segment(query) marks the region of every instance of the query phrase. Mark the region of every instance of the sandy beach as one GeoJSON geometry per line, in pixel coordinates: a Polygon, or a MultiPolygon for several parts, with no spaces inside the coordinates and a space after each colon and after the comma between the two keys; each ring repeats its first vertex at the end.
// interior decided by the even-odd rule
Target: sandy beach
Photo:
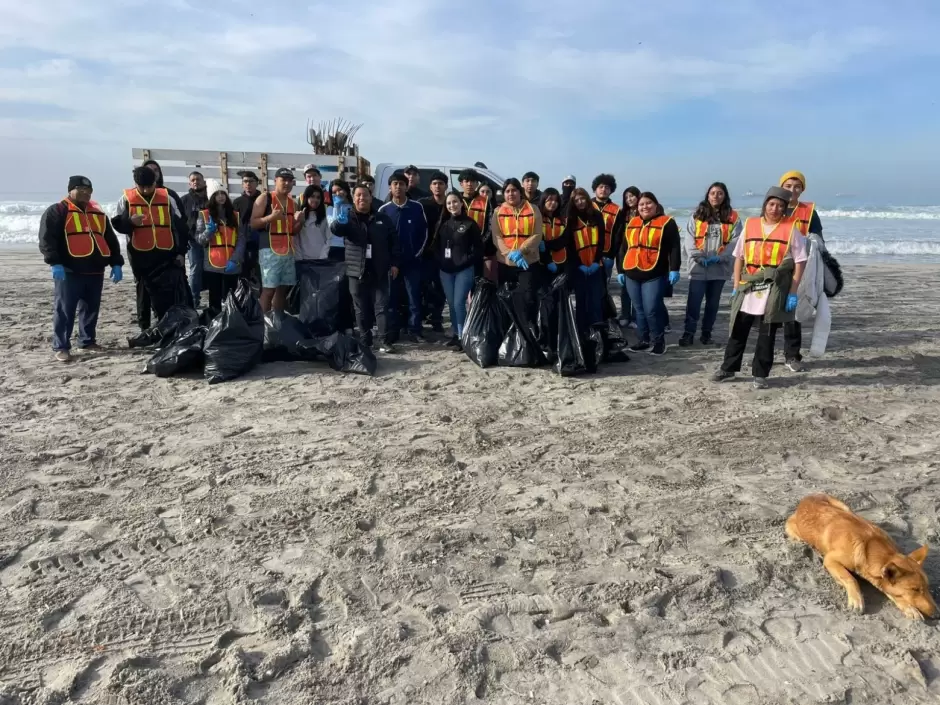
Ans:
{"type": "MultiPolygon", "coordinates": [[[[594,376],[564,380],[548,370],[483,369],[440,347],[404,347],[396,358],[381,357],[376,378],[340,374],[314,363],[266,363],[242,379],[209,387],[198,375],[163,380],[139,373],[149,354],[130,350],[133,281],[106,285],[98,336],[107,350],[56,364],[50,349],[53,282],[36,249],[0,250],[0,344],[5,360],[0,372],[0,704],[196,705],[445,705],[495,703],[502,705],[907,704],[940,702],[940,635],[936,621],[912,622],[868,585],[863,616],[847,611],[844,594],[809,550],[786,542],[782,523],[802,496],[819,490],[833,494],[887,530],[906,551],[928,542],[927,569],[935,595],[940,594],[940,325],[940,270],[935,266],[847,266],[845,290],[834,301],[830,353],[800,376],[775,366],[769,391],[754,391],[747,378],[717,386],[708,379],[720,360],[722,347],[679,349],[673,332],[665,358],[639,354],[594,376]]],[[[674,329],[681,328],[685,284],[669,304],[674,329]]],[[[727,304],[715,332],[722,344],[727,336],[727,304]]]]}

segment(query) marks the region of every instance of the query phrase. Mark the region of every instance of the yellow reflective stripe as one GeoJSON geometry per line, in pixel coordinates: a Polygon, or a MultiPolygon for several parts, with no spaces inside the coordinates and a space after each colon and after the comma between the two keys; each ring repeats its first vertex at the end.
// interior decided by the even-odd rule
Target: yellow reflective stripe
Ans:
{"type": "Polygon", "coordinates": [[[159,217],[159,223],[161,226],[165,225],[165,215],[164,208],[158,206],[157,211],[158,209],[159,217]]]}
{"type": "Polygon", "coordinates": [[[77,232],[83,232],[83,226],[80,217],[79,213],[73,211],[73,220],[75,228],[77,232]]]}

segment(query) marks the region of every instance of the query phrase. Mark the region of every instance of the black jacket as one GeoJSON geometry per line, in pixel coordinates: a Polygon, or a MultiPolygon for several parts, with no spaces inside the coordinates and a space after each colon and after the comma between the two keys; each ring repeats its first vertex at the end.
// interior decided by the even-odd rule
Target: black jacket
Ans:
{"type": "Polygon", "coordinates": [[[449,215],[446,211],[443,205],[439,205],[431,195],[427,197],[420,199],[419,203],[423,208],[428,227],[428,240],[425,250],[425,254],[426,258],[434,260],[436,256],[437,249],[435,244],[438,230],[442,223],[449,215]]]}
{"type": "Polygon", "coordinates": [[[448,214],[446,218],[439,227],[435,245],[435,251],[441,272],[456,273],[469,267],[481,264],[483,260],[483,243],[482,234],[477,224],[467,215],[452,217],[448,214]]]}
{"type": "Polygon", "coordinates": [[[361,280],[369,272],[379,280],[388,276],[390,267],[400,267],[400,247],[397,229],[387,215],[380,213],[361,214],[354,210],[350,210],[347,224],[343,224],[334,219],[329,229],[334,235],[344,238],[345,248],[346,276],[361,280]],[[367,250],[371,245],[371,258],[367,258],[367,250]]]}
{"type": "Polygon", "coordinates": [[[623,270],[623,261],[627,250],[625,232],[625,222],[619,245],[619,250],[616,260],[618,270],[634,281],[643,282],[666,276],[672,271],[680,271],[681,263],[681,240],[678,227],[674,219],[670,218],[664,227],[660,244],[660,254],[656,264],[651,271],[644,271],[637,269],[623,270]]]}
{"type": "Polygon", "coordinates": [[[68,210],[63,201],[50,206],[42,215],[39,228],[39,249],[47,265],[62,265],[66,270],[79,274],[92,274],[103,273],[106,266],[122,266],[124,263],[119,242],[107,216],[102,214],[105,225],[104,237],[110,252],[109,256],[105,256],[96,245],[92,254],[86,257],[74,257],[70,255],[66,243],[65,225],[68,210]]]}
{"type": "Polygon", "coordinates": [[[195,242],[196,236],[196,228],[199,212],[208,206],[208,198],[207,194],[200,193],[190,189],[188,193],[182,197],[182,215],[186,225],[186,235],[191,242],[195,242]]]}
{"type": "Polygon", "coordinates": [[[181,228],[185,227],[184,219],[178,216],[172,204],[178,204],[171,189],[167,189],[171,203],[171,210],[172,216],[171,229],[174,239],[174,249],[169,251],[155,249],[148,252],[139,252],[130,247],[131,237],[134,231],[134,226],[130,218],[126,196],[122,194],[117,207],[117,212],[111,219],[111,223],[115,231],[128,236],[126,249],[131,266],[136,276],[138,271],[146,271],[163,264],[166,260],[173,260],[179,255],[185,255],[188,250],[189,242],[185,232],[181,232],[181,228]]]}
{"type": "Polygon", "coordinates": [[[262,192],[259,191],[252,196],[243,193],[233,200],[233,207],[239,215],[240,224],[244,226],[250,226],[251,211],[257,198],[262,192]]]}

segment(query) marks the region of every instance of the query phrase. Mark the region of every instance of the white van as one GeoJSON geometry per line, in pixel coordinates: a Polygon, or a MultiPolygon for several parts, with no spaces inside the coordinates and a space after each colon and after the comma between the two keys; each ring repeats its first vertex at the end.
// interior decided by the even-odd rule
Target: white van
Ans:
{"type": "MultiPolygon", "coordinates": [[[[436,171],[440,171],[449,176],[449,188],[459,192],[463,192],[459,180],[459,174],[466,169],[472,169],[478,173],[481,179],[481,184],[485,182],[489,185],[499,202],[502,196],[502,186],[505,180],[499,175],[484,166],[470,165],[433,165],[421,164],[416,166],[419,170],[421,177],[421,188],[425,191],[429,191],[431,174],[436,171]]],[[[388,199],[388,179],[396,171],[403,171],[409,166],[405,164],[393,164],[381,163],[376,166],[374,171],[375,183],[375,192],[374,197],[383,202],[388,199]]]]}

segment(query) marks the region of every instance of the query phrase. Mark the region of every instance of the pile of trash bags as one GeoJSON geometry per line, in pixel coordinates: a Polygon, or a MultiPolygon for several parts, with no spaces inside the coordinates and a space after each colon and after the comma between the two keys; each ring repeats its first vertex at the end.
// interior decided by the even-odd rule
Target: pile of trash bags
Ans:
{"type": "Polygon", "coordinates": [[[552,366],[557,374],[564,376],[595,373],[600,363],[628,362],[627,345],[616,319],[616,307],[605,292],[604,310],[605,320],[594,323],[586,330],[580,329],[577,323],[576,297],[564,273],[539,291],[536,320],[532,322],[526,312],[524,301],[512,283],[500,287],[482,277],[476,281],[461,342],[466,355],[481,368],[496,366],[515,367],[531,367],[552,366]]]}
{"type": "Polygon", "coordinates": [[[219,313],[213,317],[199,314],[191,308],[177,305],[171,308],[155,327],[127,341],[130,347],[155,347],[156,351],[146,364],[144,371],[162,378],[202,369],[206,382],[213,384],[238,378],[262,362],[295,361],[323,362],[336,371],[374,376],[377,366],[376,356],[356,339],[336,330],[336,311],[329,308],[328,301],[339,302],[336,289],[345,283],[345,278],[338,279],[335,274],[322,279],[322,288],[306,283],[307,289],[297,296],[300,314],[273,311],[263,315],[258,298],[246,280],[241,280],[236,290],[228,295],[219,313]]]}

